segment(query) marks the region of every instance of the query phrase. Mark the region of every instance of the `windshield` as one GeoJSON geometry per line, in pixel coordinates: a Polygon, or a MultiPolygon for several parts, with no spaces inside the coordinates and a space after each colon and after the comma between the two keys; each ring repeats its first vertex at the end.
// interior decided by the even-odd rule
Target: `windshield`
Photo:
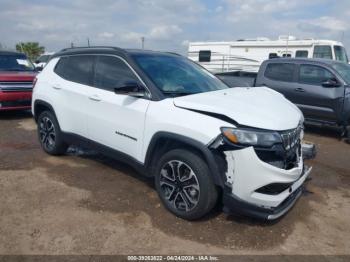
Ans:
{"type": "Polygon", "coordinates": [[[181,56],[167,55],[155,55],[143,54],[141,55],[135,55],[134,58],[138,64],[153,82],[164,94],[172,96],[179,95],[179,96],[183,95],[214,91],[229,88],[227,86],[213,75],[200,66],[189,60],[181,56]]]}
{"type": "Polygon", "coordinates": [[[348,63],[348,59],[345,48],[341,46],[334,46],[335,56],[336,60],[348,63]]]}
{"type": "Polygon", "coordinates": [[[34,71],[35,68],[33,64],[27,59],[25,55],[0,55],[0,71],[34,71]]]}
{"type": "Polygon", "coordinates": [[[333,67],[340,75],[347,84],[350,84],[350,66],[349,64],[341,63],[335,63],[334,62],[333,67]]]}

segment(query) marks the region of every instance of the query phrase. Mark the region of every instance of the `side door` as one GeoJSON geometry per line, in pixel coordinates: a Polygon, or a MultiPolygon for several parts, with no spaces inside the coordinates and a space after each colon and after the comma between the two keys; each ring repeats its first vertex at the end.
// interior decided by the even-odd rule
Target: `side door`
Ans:
{"type": "Polygon", "coordinates": [[[298,72],[298,87],[295,92],[294,99],[295,102],[303,112],[306,118],[317,120],[332,121],[330,122],[336,121],[341,112],[343,104],[344,87],[338,79],[335,74],[325,67],[318,65],[308,64],[304,63],[299,65],[298,72]],[[325,85],[324,83],[330,80],[333,81],[335,85],[325,85]]]}
{"type": "Polygon", "coordinates": [[[141,154],[145,119],[150,100],[146,98],[139,98],[115,93],[115,89],[123,87],[125,83],[136,82],[142,85],[141,80],[123,58],[111,55],[100,55],[96,57],[94,87],[89,94],[89,114],[87,118],[89,138],[94,141],[126,154],[140,160],[141,154]]]}
{"type": "Polygon", "coordinates": [[[94,56],[88,55],[75,55],[73,56],[61,57],[54,69],[55,75],[50,82],[52,90],[48,93],[53,95],[52,102],[54,108],[62,131],[76,134],[87,138],[87,126],[86,117],[89,109],[88,98],[89,91],[92,87],[94,56]]]}
{"type": "Polygon", "coordinates": [[[296,73],[296,65],[292,63],[280,62],[273,62],[265,64],[266,68],[261,68],[260,72],[261,71],[263,75],[259,75],[257,81],[256,86],[266,86],[284,95],[288,99],[293,102],[294,96],[295,83],[296,73]]]}

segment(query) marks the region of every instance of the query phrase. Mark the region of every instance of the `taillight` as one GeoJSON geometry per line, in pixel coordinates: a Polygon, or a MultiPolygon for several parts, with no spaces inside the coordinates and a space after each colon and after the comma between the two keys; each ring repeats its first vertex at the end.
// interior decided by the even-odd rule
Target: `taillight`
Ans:
{"type": "Polygon", "coordinates": [[[34,89],[37,82],[37,77],[35,77],[33,81],[33,89],[34,89]]]}

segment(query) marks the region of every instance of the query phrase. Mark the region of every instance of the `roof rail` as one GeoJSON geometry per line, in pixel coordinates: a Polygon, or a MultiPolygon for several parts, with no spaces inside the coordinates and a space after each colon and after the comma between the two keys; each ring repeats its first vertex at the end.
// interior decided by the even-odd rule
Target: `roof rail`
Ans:
{"type": "Polygon", "coordinates": [[[63,52],[71,50],[80,49],[88,49],[101,48],[114,49],[118,50],[122,50],[122,48],[111,46],[83,46],[81,47],[73,47],[65,48],[59,51],[59,52],[63,52]]]}
{"type": "Polygon", "coordinates": [[[175,52],[166,52],[166,53],[175,55],[180,56],[181,56],[181,55],[175,52]]]}

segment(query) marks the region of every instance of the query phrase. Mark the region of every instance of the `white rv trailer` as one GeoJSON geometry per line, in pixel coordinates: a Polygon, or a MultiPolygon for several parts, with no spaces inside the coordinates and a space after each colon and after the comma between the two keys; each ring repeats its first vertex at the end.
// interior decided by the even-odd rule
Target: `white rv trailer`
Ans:
{"type": "Polygon", "coordinates": [[[236,71],[240,71],[257,72],[262,62],[268,59],[282,57],[288,57],[321,58],[332,59],[347,62],[349,61],[343,43],[329,40],[297,39],[291,36],[280,36],[278,40],[270,40],[266,38],[248,39],[229,42],[189,42],[188,58],[200,64],[210,71],[214,73],[236,71]]]}

